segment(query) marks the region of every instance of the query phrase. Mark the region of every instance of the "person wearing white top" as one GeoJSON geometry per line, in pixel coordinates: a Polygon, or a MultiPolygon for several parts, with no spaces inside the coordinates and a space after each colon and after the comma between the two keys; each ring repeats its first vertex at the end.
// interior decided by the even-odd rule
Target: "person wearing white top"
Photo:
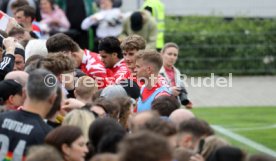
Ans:
{"type": "Polygon", "coordinates": [[[113,36],[116,37],[121,34],[123,28],[122,25],[123,16],[121,10],[118,8],[112,8],[113,2],[112,4],[112,0],[101,0],[100,3],[101,10],[99,12],[92,15],[84,19],[81,25],[81,27],[83,30],[87,30],[93,25],[97,25],[98,23],[98,26],[96,30],[96,36],[101,39],[102,38],[109,36],[113,36]]]}

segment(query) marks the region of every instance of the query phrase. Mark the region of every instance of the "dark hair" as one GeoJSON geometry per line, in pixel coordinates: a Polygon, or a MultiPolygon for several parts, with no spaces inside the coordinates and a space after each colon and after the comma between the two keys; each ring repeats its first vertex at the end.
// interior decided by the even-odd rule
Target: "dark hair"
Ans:
{"type": "Polygon", "coordinates": [[[206,135],[207,135],[211,132],[209,131],[213,131],[207,122],[201,120],[196,118],[191,118],[193,119],[190,119],[184,122],[180,123],[179,130],[181,132],[185,132],[190,133],[194,136],[193,137],[198,139],[203,136],[206,135]]]}
{"type": "Polygon", "coordinates": [[[174,96],[161,96],[157,98],[152,102],[151,107],[153,108],[151,109],[158,111],[161,116],[170,116],[170,115],[172,112],[180,107],[180,105],[176,97],[174,96]]]}
{"type": "Polygon", "coordinates": [[[11,9],[15,9],[26,5],[29,6],[29,3],[25,0],[17,0],[13,2],[12,1],[11,8],[11,9]]]}
{"type": "Polygon", "coordinates": [[[142,29],[143,25],[143,17],[141,12],[139,11],[135,11],[137,12],[133,12],[130,17],[131,30],[132,29],[134,31],[138,31],[142,29]]]}
{"type": "Polygon", "coordinates": [[[117,53],[117,57],[120,59],[124,58],[123,57],[122,51],[120,47],[120,41],[115,37],[109,36],[111,37],[105,37],[104,39],[100,40],[99,45],[98,47],[99,51],[104,51],[108,54],[117,53]]]}
{"type": "Polygon", "coordinates": [[[126,137],[121,143],[120,145],[120,149],[119,153],[120,161],[159,161],[167,159],[172,159],[172,154],[171,149],[167,141],[164,137],[157,134],[146,131],[142,131],[142,132],[135,133],[126,137]]]}
{"type": "MultiPolygon", "coordinates": [[[[98,118],[90,125],[89,132],[89,139],[90,143],[94,148],[96,151],[97,153],[100,150],[98,146],[100,145],[100,143],[103,139],[107,139],[106,141],[112,138],[112,137],[116,137],[114,139],[116,140],[117,135],[109,135],[107,134],[113,133],[115,134],[116,132],[119,136],[119,134],[124,134],[125,132],[124,128],[114,119],[110,118],[98,118]]],[[[102,142],[101,145],[102,146],[104,146],[102,142]]],[[[118,143],[117,141],[116,143],[118,143]]]]}
{"type": "Polygon", "coordinates": [[[48,133],[45,139],[45,143],[53,146],[59,150],[62,154],[62,146],[63,144],[67,144],[69,146],[76,140],[83,135],[83,134],[80,128],[76,126],[67,125],[63,125],[63,126],[58,127],[54,129],[48,133]]]}
{"type": "Polygon", "coordinates": [[[58,33],[50,37],[46,42],[46,46],[49,53],[51,52],[55,53],[56,52],[78,52],[80,49],[79,45],[68,36],[62,33],[58,33]]]}
{"type": "Polygon", "coordinates": [[[50,72],[44,69],[37,69],[33,71],[29,74],[29,75],[27,83],[27,96],[31,99],[39,101],[44,101],[54,94],[55,92],[56,94],[57,84],[57,79],[58,78],[54,77],[53,73],[50,72]],[[50,76],[52,80],[51,85],[45,83],[45,79],[49,78],[50,76]]]}
{"type": "Polygon", "coordinates": [[[36,12],[35,14],[35,9],[33,7],[26,5],[22,6],[18,8],[17,7],[16,13],[22,11],[23,11],[25,17],[31,17],[31,21],[33,21],[35,18],[36,12]]]}

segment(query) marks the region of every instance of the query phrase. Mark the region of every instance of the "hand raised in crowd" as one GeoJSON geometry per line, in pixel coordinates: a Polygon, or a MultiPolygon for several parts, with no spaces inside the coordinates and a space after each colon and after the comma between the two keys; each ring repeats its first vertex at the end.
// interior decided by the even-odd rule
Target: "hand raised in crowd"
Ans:
{"type": "Polygon", "coordinates": [[[7,37],[9,38],[5,38],[3,41],[3,44],[5,48],[7,54],[11,54],[14,55],[15,48],[16,46],[16,42],[17,42],[15,38],[11,37],[7,37]]]}
{"type": "Polygon", "coordinates": [[[84,103],[76,99],[70,98],[65,100],[63,106],[62,104],[62,109],[66,110],[67,111],[71,111],[71,110],[80,108],[85,105],[84,103]]]}

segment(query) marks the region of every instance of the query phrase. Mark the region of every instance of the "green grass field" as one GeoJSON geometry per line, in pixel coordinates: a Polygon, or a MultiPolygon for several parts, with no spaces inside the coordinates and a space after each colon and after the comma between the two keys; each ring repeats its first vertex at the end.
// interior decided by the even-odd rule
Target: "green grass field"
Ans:
{"type": "MultiPolygon", "coordinates": [[[[196,108],[192,110],[196,116],[207,121],[212,125],[218,125],[222,127],[249,139],[253,141],[263,145],[275,151],[276,151],[276,107],[223,107],[219,108],[218,106],[213,108],[196,108]]],[[[235,146],[241,147],[241,148],[250,153],[255,153],[259,151],[249,146],[234,140],[221,134],[217,133],[229,141],[235,146]]]]}

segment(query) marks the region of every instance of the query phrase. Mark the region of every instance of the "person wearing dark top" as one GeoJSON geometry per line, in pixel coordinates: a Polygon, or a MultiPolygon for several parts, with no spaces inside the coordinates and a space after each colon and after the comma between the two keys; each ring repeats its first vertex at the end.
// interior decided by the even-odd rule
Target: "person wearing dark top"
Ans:
{"type": "Polygon", "coordinates": [[[27,148],[33,145],[43,144],[45,137],[51,129],[51,127],[45,123],[44,119],[47,115],[51,109],[56,98],[57,82],[56,77],[50,72],[44,69],[37,69],[32,72],[29,76],[26,89],[27,96],[23,107],[18,111],[13,111],[5,112],[0,114],[0,160],[24,160],[26,153],[27,148]]]}
{"type": "Polygon", "coordinates": [[[93,35],[94,35],[92,30],[90,29],[88,32],[81,29],[81,24],[84,19],[89,16],[93,13],[92,9],[93,4],[93,0],[56,0],[56,3],[64,10],[67,17],[71,25],[69,31],[65,33],[77,42],[81,48],[84,48],[92,50],[94,45],[93,35]]]}
{"type": "Polygon", "coordinates": [[[14,38],[10,37],[3,39],[3,45],[5,48],[4,55],[3,53],[2,61],[0,63],[0,81],[3,80],[4,80],[5,75],[9,72],[13,70],[15,59],[14,53],[15,51],[15,45],[16,43],[14,38]]]}

